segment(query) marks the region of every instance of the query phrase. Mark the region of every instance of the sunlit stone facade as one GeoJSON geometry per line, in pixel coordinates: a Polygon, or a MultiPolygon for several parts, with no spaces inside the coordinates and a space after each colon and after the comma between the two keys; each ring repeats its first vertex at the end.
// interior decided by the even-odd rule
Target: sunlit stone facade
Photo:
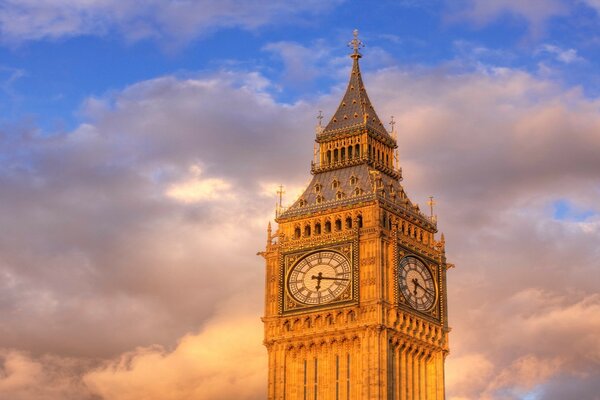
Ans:
{"type": "Polygon", "coordinates": [[[352,54],[353,66],[347,90],[335,114],[324,128],[317,128],[315,155],[312,165],[312,181],[301,196],[287,209],[277,215],[278,228],[273,232],[269,224],[266,250],[260,253],[266,259],[266,283],[264,325],[266,347],[269,355],[268,399],[289,400],[444,399],[444,360],[448,352],[446,270],[450,265],[446,261],[443,234],[438,241],[435,217],[425,215],[409,199],[401,183],[402,178],[396,155],[396,134],[386,130],[376,114],[364,88],[359,66],[361,43],[355,35],[352,54]]]}

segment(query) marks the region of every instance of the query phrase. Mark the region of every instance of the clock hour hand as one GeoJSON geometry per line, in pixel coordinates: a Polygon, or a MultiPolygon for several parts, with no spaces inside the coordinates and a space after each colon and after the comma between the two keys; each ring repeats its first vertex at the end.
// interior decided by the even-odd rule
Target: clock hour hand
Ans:
{"type": "Polygon", "coordinates": [[[417,291],[416,288],[417,290],[417,286],[426,292],[433,294],[433,293],[431,290],[424,287],[420,284],[417,278],[414,278],[412,281],[415,287],[414,292],[415,296],[417,291]]]}
{"type": "Polygon", "coordinates": [[[312,275],[311,279],[316,279],[317,281],[316,290],[319,291],[320,287],[321,280],[324,279],[322,275],[322,272],[319,272],[318,275],[312,275]]]}

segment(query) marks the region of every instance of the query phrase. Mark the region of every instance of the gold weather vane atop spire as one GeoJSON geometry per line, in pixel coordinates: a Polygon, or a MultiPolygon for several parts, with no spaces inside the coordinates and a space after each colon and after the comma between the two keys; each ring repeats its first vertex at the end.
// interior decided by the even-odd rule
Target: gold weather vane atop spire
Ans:
{"type": "Polygon", "coordinates": [[[359,49],[365,47],[364,43],[358,38],[358,33],[359,33],[358,29],[353,29],[353,34],[354,38],[348,43],[348,46],[353,49],[353,53],[350,57],[356,57],[360,58],[361,54],[359,53],[359,49]]]}

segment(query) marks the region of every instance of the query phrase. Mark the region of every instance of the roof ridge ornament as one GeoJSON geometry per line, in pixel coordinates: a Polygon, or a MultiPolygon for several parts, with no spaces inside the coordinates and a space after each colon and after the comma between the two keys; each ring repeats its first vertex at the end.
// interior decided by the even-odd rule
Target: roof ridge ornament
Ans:
{"type": "Polygon", "coordinates": [[[359,49],[364,48],[365,46],[363,42],[358,38],[358,33],[359,33],[358,29],[354,29],[353,32],[353,38],[348,44],[349,47],[353,49],[353,54],[350,56],[353,58],[360,58],[363,56],[359,53],[359,49]]]}

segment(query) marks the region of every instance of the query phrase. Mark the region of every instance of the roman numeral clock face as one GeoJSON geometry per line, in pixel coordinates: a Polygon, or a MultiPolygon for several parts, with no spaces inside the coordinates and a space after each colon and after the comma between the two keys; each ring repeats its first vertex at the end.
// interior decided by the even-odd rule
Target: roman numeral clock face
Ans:
{"type": "Polygon", "coordinates": [[[340,296],[351,284],[351,265],[348,259],[339,253],[332,251],[320,251],[310,254],[299,260],[292,268],[288,276],[287,285],[289,294],[298,302],[307,305],[317,305],[330,303],[340,296]]]}
{"type": "Polygon", "coordinates": [[[409,256],[401,260],[399,266],[399,287],[401,292],[411,307],[419,311],[427,311],[432,308],[435,303],[437,295],[435,282],[431,273],[427,266],[421,261],[415,257],[409,256]]]}

